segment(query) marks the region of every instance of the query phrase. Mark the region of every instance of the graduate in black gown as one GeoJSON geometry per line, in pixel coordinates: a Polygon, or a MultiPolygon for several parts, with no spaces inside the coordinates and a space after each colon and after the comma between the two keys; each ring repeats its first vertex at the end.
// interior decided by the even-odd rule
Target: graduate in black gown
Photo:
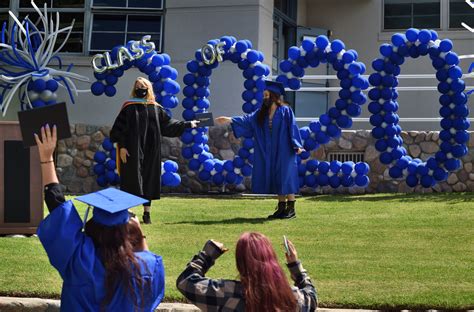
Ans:
{"type": "Polygon", "coordinates": [[[198,121],[191,121],[185,122],[171,119],[163,107],[156,102],[151,81],[139,76],[135,82],[131,94],[131,99],[123,104],[122,108],[114,123],[110,133],[110,140],[118,144],[119,162],[118,166],[121,179],[120,186],[122,190],[149,200],[144,206],[143,222],[147,224],[151,223],[150,212],[152,200],[160,198],[161,186],[161,137],[179,137],[183,132],[185,128],[196,128],[198,121]]]}

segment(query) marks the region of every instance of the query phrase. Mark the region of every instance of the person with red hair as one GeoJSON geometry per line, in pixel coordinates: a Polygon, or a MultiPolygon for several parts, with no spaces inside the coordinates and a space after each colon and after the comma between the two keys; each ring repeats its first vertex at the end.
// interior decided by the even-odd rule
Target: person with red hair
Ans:
{"type": "Polygon", "coordinates": [[[315,311],[318,303],[316,290],[298,258],[294,245],[288,240],[288,253],[285,253],[287,262],[295,287],[291,287],[281,267],[278,262],[276,254],[268,238],[264,234],[253,232],[247,232],[242,234],[237,243],[236,250],[236,264],[241,280],[212,279],[205,277],[206,273],[215,262],[218,257],[228,250],[223,244],[213,240],[207,241],[202,251],[193,258],[178,278],[176,283],[179,290],[187,299],[204,311],[244,311],[248,312],[297,311],[305,312],[310,311],[315,311]]]}

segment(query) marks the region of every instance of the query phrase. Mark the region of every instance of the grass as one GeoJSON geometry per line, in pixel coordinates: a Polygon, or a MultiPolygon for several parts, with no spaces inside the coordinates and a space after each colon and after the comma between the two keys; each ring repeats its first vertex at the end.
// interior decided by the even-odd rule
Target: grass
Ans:
{"type": "MultiPolygon", "coordinates": [[[[231,250],[219,259],[208,275],[212,277],[236,278],[234,251],[236,240],[243,231],[259,231],[269,236],[282,261],[281,235],[286,235],[295,243],[301,259],[318,289],[321,306],[330,307],[393,309],[463,309],[474,308],[474,193],[458,194],[431,194],[419,195],[385,194],[357,196],[322,196],[302,198],[297,201],[297,219],[267,222],[266,216],[274,211],[275,201],[270,199],[256,199],[217,197],[209,198],[169,197],[153,203],[152,214],[153,225],[143,227],[151,250],[163,256],[166,272],[166,301],[182,301],[184,297],[175,289],[175,280],[188,261],[202,246],[207,239],[212,238],[222,241],[231,250]]],[[[59,297],[62,280],[51,266],[37,238],[0,238],[0,295],[59,297]]],[[[76,202],[81,215],[86,207],[76,202]]],[[[135,212],[141,216],[140,208],[134,208],[135,212]]]]}

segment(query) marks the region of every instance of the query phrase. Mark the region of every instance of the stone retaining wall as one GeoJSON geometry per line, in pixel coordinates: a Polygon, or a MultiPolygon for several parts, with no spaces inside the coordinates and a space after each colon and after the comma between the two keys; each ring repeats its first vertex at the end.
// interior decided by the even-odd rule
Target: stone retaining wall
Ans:
{"type": "MultiPolygon", "coordinates": [[[[451,192],[474,191],[474,132],[471,132],[471,137],[468,144],[469,154],[462,158],[463,168],[451,174],[446,182],[441,183],[430,189],[424,189],[419,186],[415,188],[410,188],[402,181],[393,179],[389,176],[387,167],[379,162],[378,153],[374,148],[375,141],[368,130],[344,131],[340,138],[323,146],[313,153],[312,157],[321,160],[327,160],[330,153],[335,152],[364,152],[364,161],[369,163],[371,170],[369,174],[371,182],[367,189],[353,188],[339,188],[335,190],[329,187],[325,187],[321,189],[303,189],[302,194],[341,193],[410,192],[451,192]]],[[[92,192],[99,189],[93,172],[94,154],[99,148],[104,138],[109,136],[110,128],[77,124],[71,127],[72,137],[58,142],[57,157],[57,169],[60,180],[66,187],[66,192],[75,194],[92,192]]],[[[162,150],[163,160],[170,159],[179,163],[179,172],[182,178],[181,186],[174,188],[164,188],[162,192],[188,193],[221,192],[223,188],[210,185],[199,181],[195,172],[188,170],[186,161],[181,155],[182,142],[178,138],[163,138],[162,150]]],[[[419,132],[412,131],[401,133],[406,147],[412,157],[418,157],[425,160],[439,150],[439,132],[419,132]]],[[[211,127],[209,133],[209,142],[210,150],[213,154],[222,159],[233,159],[240,146],[240,141],[234,137],[230,128],[220,127],[211,127]]],[[[242,185],[225,187],[227,191],[248,192],[251,186],[250,179],[246,178],[242,185]]]]}

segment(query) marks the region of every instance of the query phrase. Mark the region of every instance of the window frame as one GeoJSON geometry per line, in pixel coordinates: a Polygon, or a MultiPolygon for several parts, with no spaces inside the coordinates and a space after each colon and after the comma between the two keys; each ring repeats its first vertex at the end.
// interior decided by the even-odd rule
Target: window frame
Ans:
{"type": "MultiPolygon", "coordinates": [[[[83,44],[81,52],[60,52],[59,55],[75,57],[80,56],[88,57],[99,52],[105,52],[100,50],[91,50],[92,26],[94,14],[117,14],[126,15],[161,16],[160,32],[160,42],[157,44],[156,49],[159,53],[163,53],[164,45],[165,9],[166,5],[166,0],[161,0],[161,8],[139,8],[133,7],[129,8],[125,7],[93,7],[93,1],[85,0],[84,7],[80,8],[57,8],[49,9],[50,12],[69,13],[84,13],[84,28],[73,32],[83,32],[83,44]]],[[[8,11],[12,11],[17,17],[20,13],[29,12],[33,12],[33,8],[20,8],[20,0],[9,0],[9,8],[0,8],[0,12],[8,14],[8,11]]],[[[12,24],[12,18],[8,16],[8,24],[10,28],[12,24]]],[[[153,34],[157,34],[157,32],[153,32],[153,34]]]]}
{"type": "MultiPolygon", "coordinates": [[[[472,39],[472,34],[469,32],[466,33],[466,29],[462,27],[458,28],[450,28],[450,0],[440,0],[440,28],[436,29],[440,34],[449,34],[454,39],[472,39]]],[[[404,29],[384,29],[385,11],[385,0],[380,1],[381,5],[380,10],[381,14],[380,21],[380,30],[378,38],[379,41],[385,41],[390,39],[390,34],[397,32],[406,30],[404,29]]],[[[474,25],[470,26],[474,27],[474,25]]]]}
{"type": "MultiPolygon", "coordinates": [[[[389,32],[404,31],[407,29],[385,29],[385,4],[386,0],[383,0],[382,3],[381,8],[382,12],[381,19],[381,26],[382,32],[389,32]]],[[[438,28],[433,28],[436,30],[443,30],[443,8],[443,4],[444,0],[439,0],[440,11],[439,20],[440,27],[438,28]]],[[[413,16],[414,18],[413,11],[410,16],[413,24],[413,16]]],[[[416,26],[412,26],[410,27],[414,27],[416,26]]]]}
{"type": "MultiPolygon", "coordinates": [[[[130,32],[128,32],[128,15],[153,16],[161,16],[160,31],[159,35],[160,39],[159,45],[156,45],[155,41],[156,48],[155,49],[158,53],[162,53],[163,44],[164,22],[164,13],[159,14],[155,14],[155,12],[148,13],[136,12],[137,11],[128,12],[125,10],[116,10],[112,11],[108,10],[101,10],[97,11],[91,12],[89,23],[89,27],[90,33],[88,39],[87,47],[87,51],[88,55],[96,54],[105,51],[97,49],[92,49],[91,47],[93,31],[93,25],[94,15],[122,15],[126,16],[125,28],[124,35],[125,39],[130,32]]],[[[150,34],[157,34],[157,32],[148,32],[143,35],[150,34]]],[[[117,31],[108,31],[111,33],[117,33],[117,31]]],[[[107,33],[107,30],[102,32],[107,33]]],[[[131,32],[132,34],[135,32],[131,32]]]]}
{"type": "MultiPolygon", "coordinates": [[[[446,30],[450,31],[454,31],[467,30],[461,25],[458,26],[460,27],[450,27],[451,19],[451,0],[447,0],[447,25],[446,30]]],[[[472,12],[472,15],[474,15],[474,8],[471,8],[472,12]]],[[[461,2],[463,3],[467,6],[469,6],[465,1],[461,2]]]]}
{"type": "Polygon", "coordinates": [[[100,6],[94,6],[94,1],[96,0],[91,0],[91,9],[102,10],[119,10],[123,11],[128,10],[142,10],[163,11],[164,9],[165,4],[165,0],[161,0],[161,7],[159,8],[135,7],[128,7],[128,2],[130,0],[125,0],[127,5],[127,6],[123,7],[116,7],[110,6],[112,7],[100,6]]]}

